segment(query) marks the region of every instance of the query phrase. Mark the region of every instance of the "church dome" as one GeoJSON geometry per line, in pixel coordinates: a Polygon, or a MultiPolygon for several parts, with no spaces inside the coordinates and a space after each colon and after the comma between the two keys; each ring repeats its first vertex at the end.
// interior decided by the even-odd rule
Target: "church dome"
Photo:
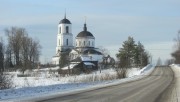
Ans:
{"type": "Polygon", "coordinates": [[[94,37],[90,32],[86,31],[82,31],[76,36],[79,37],[89,37],[87,36],[91,37],[94,37]]]}
{"type": "Polygon", "coordinates": [[[71,22],[67,19],[66,18],[66,14],[65,12],[64,19],[63,19],[58,23],[61,24],[71,24],[71,22]]]}
{"type": "Polygon", "coordinates": [[[87,30],[86,24],[84,24],[84,31],[82,31],[76,36],[79,37],[94,37],[92,33],[88,31],[87,30]]]}
{"type": "Polygon", "coordinates": [[[71,22],[67,19],[66,18],[62,19],[59,23],[60,24],[71,24],[71,22]]]}

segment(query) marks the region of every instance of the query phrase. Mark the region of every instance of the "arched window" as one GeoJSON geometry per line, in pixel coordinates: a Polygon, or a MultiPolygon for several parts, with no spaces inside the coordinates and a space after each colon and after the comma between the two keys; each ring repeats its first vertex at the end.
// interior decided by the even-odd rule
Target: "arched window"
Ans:
{"type": "Polygon", "coordinates": [[[66,39],[66,45],[68,45],[68,39],[66,39]]]}
{"type": "Polygon", "coordinates": [[[61,33],[61,26],[59,29],[59,33],[61,33]]]}
{"type": "Polygon", "coordinates": [[[85,45],[85,40],[84,42],[84,47],[85,45]]]}
{"type": "Polygon", "coordinates": [[[69,33],[69,28],[70,27],[66,26],[66,33],[69,33]]]}
{"type": "Polygon", "coordinates": [[[90,40],[89,42],[89,47],[90,45],[90,40]]]}
{"type": "Polygon", "coordinates": [[[81,41],[79,41],[79,46],[81,46],[81,41]]]}

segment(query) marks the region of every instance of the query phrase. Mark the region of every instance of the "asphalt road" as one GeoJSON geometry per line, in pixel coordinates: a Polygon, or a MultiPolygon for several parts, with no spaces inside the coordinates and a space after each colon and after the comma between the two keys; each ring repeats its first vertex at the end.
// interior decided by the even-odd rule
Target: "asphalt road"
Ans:
{"type": "Polygon", "coordinates": [[[40,102],[159,102],[160,99],[161,101],[161,95],[166,93],[165,89],[166,89],[171,86],[171,82],[173,82],[173,71],[168,67],[157,67],[152,73],[151,75],[139,80],[131,82],[121,84],[113,86],[102,88],[85,92],[78,93],[74,94],[70,94],[65,96],[59,96],[54,98],[48,99],[42,100],[44,99],[37,101],[40,102]]]}

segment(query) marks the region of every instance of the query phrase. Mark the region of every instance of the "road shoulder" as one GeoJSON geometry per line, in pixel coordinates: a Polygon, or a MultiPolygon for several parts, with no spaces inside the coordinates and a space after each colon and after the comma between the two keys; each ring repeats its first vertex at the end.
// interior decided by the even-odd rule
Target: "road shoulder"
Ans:
{"type": "Polygon", "coordinates": [[[160,95],[156,101],[157,102],[179,102],[180,98],[180,67],[178,67],[173,65],[171,66],[170,66],[172,70],[174,73],[173,77],[174,76],[173,80],[166,90],[160,95]]]}

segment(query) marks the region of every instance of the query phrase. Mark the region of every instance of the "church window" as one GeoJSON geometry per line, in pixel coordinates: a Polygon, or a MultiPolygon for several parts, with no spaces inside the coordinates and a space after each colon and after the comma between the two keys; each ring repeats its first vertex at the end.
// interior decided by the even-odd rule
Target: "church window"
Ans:
{"type": "Polygon", "coordinates": [[[66,45],[68,45],[68,39],[66,39],[66,45]]]}
{"type": "Polygon", "coordinates": [[[93,40],[92,42],[92,46],[94,46],[93,40]]]}
{"type": "Polygon", "coordinates": [[[90,40],[89,42],[89,47],[90,45],[90,40]]]}
{"type": "Polygon", "coordinates": [[[66,33],[69,33],[69,28],[70,27],[66,26],[66,33]]]}
{"type": "Polygon", "coordinates": [[[59,29],[59,33],[61,33],[61,26],[59,29]]]}
{"type": "Polygon", "coordinates": [[[85,40],[84,42],[84,47],[85,45],[85,40]]]}

